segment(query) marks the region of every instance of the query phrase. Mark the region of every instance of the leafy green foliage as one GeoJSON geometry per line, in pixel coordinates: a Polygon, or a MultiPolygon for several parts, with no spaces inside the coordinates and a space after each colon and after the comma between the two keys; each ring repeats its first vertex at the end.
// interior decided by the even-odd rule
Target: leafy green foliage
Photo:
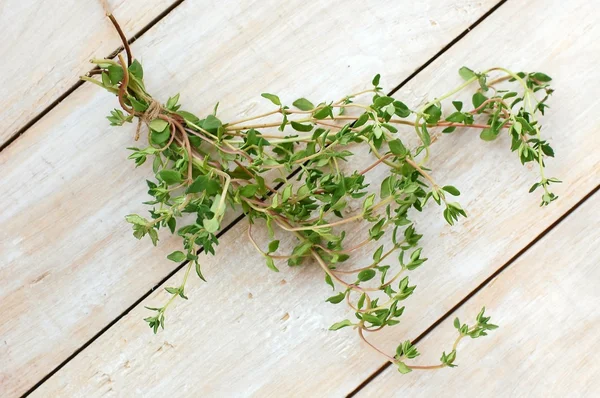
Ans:
{"type": "Polygon", "coordinates": [[[352,326],[353,324],[351,321],[346,319],[346,320],[333,324],[329,329],[334,331],[348,326],[352,326]]]}
{"type": "MultiPolygon", "coordinates": [[[[138,167],[151,160],[155,181],[147,181],[150,208],[148,217],[132,214],[125,217],[137,239],[148,237],[155,246],[163,229],[182,238],[182,249],[168,254],[167,259],[185,265],[184,279],[179,286],[164,288],[170,297],[164,306],[150,309],[155,314],[145,319],[155,333],[164,326],[166,309],[177,298],[187,299],[185,286],[192,269],[204,280],[197,254],[201,250],[213,255],[218,244],[217,235],[226,212],[237,207],[244,212],[250,224],[264,223],[270,236],[268,245],[254,241],[250,227],[247,234],[270,270],[277,272],[276,260],[286,260],[289,267],[305,264],[310,260],[323,269],[326,284],[335,291],[326,301],[332,304],[348,304],[355,314],[356,321],[344,320],[331,325],[331,331],[351,327],[370,345],[363,332],[373,332],[400,323],[405,309],[404,303],[417,287],[409,283],[409,274],[427,262],[420,244],[421,238],[412,219],[413,213],[425,211],[429,200],[441,207],[444,219],[451,225],[468,215],[460,204],[448,198],[460,196],[459,189],[451,185],[438,185],[426,165],[436,128],[450,134],[457,129],[479,129],[482,140],[493,141],[504,133],[522,163],[537,162],[542,178],[530,188],[530,192],[543,188],[542,205],[546,205],[558,198],[547,187],[561,181],[544,176],[545,158],[555,156],[550,144],[542,138],[537,115],[544,114],[552,90],[548,85],[552,78],[540,72],[515,73],[499,68],[479,73],[463,66],[458,72],[465,82],[456,89],[427,103],[420,109],[411,109],[404,103],[381,92],[379,74],[372,79],[373,88],[336,101],[314,104],[306,98],[299,98],[288,107],[276,94],[262,93],[275,107],[271,113],[224,123],[217,115],[217,105],[209,114],[198,116],[181,109],[178,93],[160,105],[145,91],[143,67],[136,59],[127,69],[122,62],[99,60],[100,80],[84,78],[119,96],[124,111],[114,110],[108,118],[111,125],[120,126],[137,118],[148,127],[148,145],[144,148],[132,147],[130,157],[138,167]],[[473,83],[479,85],[471,100],[473,108],[460,101],[452,101],[452,110],[445,113],[444,101],[473,83]],[[367,145],[374,162],[364,169],[354,170],[356,145],[367,145]],[[364,246],[372,249],[372,258],[366,264],[351,266],[353,249],[364,246]],[[377,167],[387,169],[385,179],[371,188],[364,176],[377,167]],[[353,248],[348,237],[356,234],[356,222],[369,225],[363,242],[353,248]],[[295,239],[289,253],[280,253],[280,240],[275,238],[275,233],[290,233],[295,239]],[[403,129],[410,124],[421,143],[415,147],[407,146],[403,129]],[[266,173],[278,171],[279,190],[272,187],[266,173]],[[507,79],[513,91],[496,89],[496,84],[507,79]],[[256,120],[275,115],[282,117],[274,122],[260,123],[256,120]],[[505,75],[500,79],[488,80],[488,74],[499,71],[505,75]],[[359,104],[357,97],[366,94],[371,95],[371,100],[359,104]],[[293,180],[284,177],[297,171],[293,180]]],[[[386,356],[403,374],[418,369],[455,366],[458,342],[465,337],[478,338],[497,328],[482,309],[472,326],[453,321],[459,335],[451,351],[442,353],[439,365],[421,367],[407,363],[420,354],[409,340],[398,345],[395,356],[386,356]]]]}
{"type": "Polygon", "coordinates": [[[126,115],[120,110],[116,109],[112,111],[111,110],[110,116],[106,117],[109,121],[111,126],[122,126],[124,123],[133,121],[133,115],[124,116],[126,115]]]}
{"type": "Polygon", "coordinates": [[[444,351],[440,359],[442,365],[449,367],[454,367],[458,366],[454,364],[455,359],[457,354],[456,350],[452,350],[448,355],[444,351]]]}
{"type": "Polygon", "coordinates": [[[315,108],[313,104],[308,100],[304,98],[297,99],[299,100],[294,101],[292,105],[297,108],[303,111],[309,111],[315,108]]]}
{"type": "Polygon", "coordinates": [[[280,106],[281,104],[279,97],[273,94],[266,93],[262,93],[261,96],[269,100],[274,104],[280,106]]]}

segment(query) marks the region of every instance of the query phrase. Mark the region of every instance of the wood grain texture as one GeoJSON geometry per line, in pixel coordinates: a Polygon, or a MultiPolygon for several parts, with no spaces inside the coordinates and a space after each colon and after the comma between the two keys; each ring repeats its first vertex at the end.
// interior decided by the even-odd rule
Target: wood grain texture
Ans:
{"type": "MultiPolygon", "coordinates": [[[[7,312],[0,326],[0,389],[1,395],[16,395],[34,384],[156,284],[177,265],[164,258],[181,244],[179,239],[163,235],[157,249],[146,241],[136,242],[123,218],[128,213],[145,211],[142,201],[148,200],[144,179],[152,175],[149,167],[134,168],[125,149],[133,143],[134,127],[121,129],[109,128],[105,116],[117,103],[115,98],[88,84],[72,94],[24,135],[0,154],[0,168],[3,172],[0,223],[0,300],[7,312]]],[[[134,52],[146,68],[147,87],[162,100],[179,91],[187,110],[210,113],[216,101],[221,100],[220,114],[225,120],[268,109],[270,104],[259,95],[268,89],[290,102],[300,96],[334,99],[369,86],[372,76],[381,71],[385,86],[396,85],[492,7],[496,1],[464,1],[455,6],[432,0],[415,5],[395,3],[382,7],[359,1],[318,4],[312,2],[242,1],[235,8],[223,2],[185,2],[134,44],[134,52]],[[361,30],[348,25],[360,15],[361,30]]],[[[225,245],[222,252],[232,254],[225,245]]]]}
{"type": "MultiPolygon", "coordinates": [[[[557,1],[508,2],[403,88],[397,95],[414,107],[428,96],[443,93],[460,82],[455,72],[465,63],[477,70],[500,64],[517,69],[542,70],[554,77],[557,91],[551,103],[552,111],[543,119],[545,135],[557,150],[557,160],[549,162],[549,173],[566,181],[556,191],[562,198],[547,209],[539,209],[537,197],[525,193],[536,178],[536,170],[521,167],[505,136],[489,145],[467,131],[438,139],[432,148],[432,164],[437,181],[458,186],[463,193],[461,201],[470,217],[453,228],[447,226],[438,211],[432,210],[418,219],[418,230],[426,236],[424,251],[429,259],[427,266],[414,272],[411,279],[419,285],[399,325],[374,338],[391,351],[398,342],[418,335],[576,203],[600,182],[600,141],[597,134],[600,118],[595,111],[600,83],[595,77],[595,54],[587,51],[595,42],[598,31],[594,24],[596,11],[586,1],[566,2],[557,1]],[[523,15],[536,15],[543,24],[523,24],[523,15]]],[[[237,226],[222,237],[221,246],[229,249],[203,261],[209,284],[193,281],[188,291],[191,301],[179,304],[169,315],[167,330],[154,338],[139,320],[147,313],[140,305],[38,389],[37,396],[81,395],[98,397],[102,394],[152,396],[176,392],[182,396],[338,396],[348,393],[383,364],[381,358],[359,344],[358,337],[350,331],[327,332],[331,323],[352,315],[323,301],[329,293],[320,270],[311,266],[284,270],[280,275],[267,272],[261,260],[246,241],[244,225],[237,226]]],[[[151,305],[165,301],[165,293],[158,291],[142,304],[151,305]]],[[[358,168],[372,161],[366,157],[350,166],[358,168]]],[[[177,275],[165,285],[173,285],[181,276],[177,275]]],[[[381,181],[383,169],[372,178],[381,181]]],[[[282,240],[283,247],[291,242],[282,240]]]]}
{"type": "MultiPolygon", "coordinates": [[[[416,372],[403,376],[390,367],[359,393],[358,397],[421,397],[446,396],[479,397],[483,396],[538,397],[594,397],[600,395],[600,380],[598,379],[600,340],[596,331],[600,325],[600,293],[597,284],[600,279],[600,212],[600,194],[595,194],[486,287],[471,299],[453,315],[466,322],[484,305],[500,327],[488,336],[477,340],[466,339],[460,343],[456,368],[430,372],[416,372]]],[[[437,327],[418,346],[427,353],[414,363],[438,363],[441,350],[450,348],[456,336],[456,330],[449,325],[437,327]]]]}
{"type": "MultiPolygon", "coordinates": [[[[106,16],[100,0],[71,0],[49,1],[27,0],[3,0],[0,4],[0,58],[4,60],[1,67],[0,82],[0,103],[2,128],[0,132],[0,146],[77,82],[79,77],[94,67],[88,62],[93,56],[104,57],[119,48],[121,41],[106,16]]],[[[129,39],[171,5],[176,0],[106,0],[129,39]]]]}

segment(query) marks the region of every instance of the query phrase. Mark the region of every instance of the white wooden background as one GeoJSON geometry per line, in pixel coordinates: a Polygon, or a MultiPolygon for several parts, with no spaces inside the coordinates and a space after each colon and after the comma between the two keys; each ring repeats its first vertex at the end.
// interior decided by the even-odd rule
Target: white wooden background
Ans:
{"type": "Polygon", "coordinates": [[[322,302],[328,293],[320,271],[309,265],[273,274],[245,240],[246,222],[239,222],[224,234],[216,256],[203,258],[208,283],[190,282],[188,302],[181,302],[169,313],[166,330],[154,336],[141,319],[148,313],[143,307],[165,300],[161,287],[146,297],[176,266],[163,258],[180,243],[165,235],[157,248],[134,239],[122,216],[142,210],[149,167],[134,169],[126,157],[134,132],[107,126],[105,116],[115,105],[115,98],[90,85],[77,86],[77,76],[89,70],[88,58],[108,55],[120,46],[98,0],[42,1],[7,0],[0,3],[0,99],[1,103],[0,202],[0,396],[70,397],[75,396],[345,396],[358,390],[358,396],[506,395],[515,396],[599,396],[600,390],[597,332],[600,326],[598,278],[600,227],[598,194],[592,194],[600,182],[600,93],[598,8],[591,1],[513,0],[332,1],[108,1],[129,37],[138,36],[132,50],[144,65],[148,89],[165,97],[180,92],[186,108],[204,111],[220,101],[223,118],[239,118],[267,107],[260,92],[275,92],[288,102],[298,97],[333,99],[367,87],[373,74],[382,73],[382,84],[390,89],[411,77],[395,96],[414,107],[458,84],[457,69],[465,64],[477,70],[497,65],[545,72],[553,77],[556,90],[542,124],[558,155],[548,164],[549,172],[565,181],[556,189],[561,199],[541,210],[536,196],[525,193],[537,176],[508,153],[506,138],[489,144],[466,132],[438,139],[431,149],[437,179],[460,187],[469,218],[450,228],[435,211],[419,219],[419,227],[426,235],[427,266],[416,272],[417,289],[400,324],[376,337],[390,351],[401,340],[414,339],[442,320],[419,344],[424,357],[435,360],[453,332],[454,307],[474,291],[478,292],[455,311],[462,319],[483,303],[503,327],[485,339],[461,342],[459,368],[401,376],[359,342],[354,332],[327,332],[330,323],[347,315],[341,308],[322,302]],[[485,16],[464,38],[461,33],[485,16]],[[481,284],[500,270],[493,283],[481,284]]]}

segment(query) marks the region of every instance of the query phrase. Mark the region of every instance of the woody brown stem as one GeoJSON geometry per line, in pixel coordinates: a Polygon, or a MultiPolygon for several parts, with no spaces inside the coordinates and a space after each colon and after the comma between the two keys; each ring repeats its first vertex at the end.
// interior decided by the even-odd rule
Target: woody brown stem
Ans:
{"type": "Polygon", "coordinates": [[[120,26],[115,18],[112,14],[112,13],[107,14],[107,15],[110,20],[115,28],[122,42],[122,43],[127,55],[127,65],[130,66],[132,62],[132,55],[130,47],[126,37],[123,32],[120,26]]]}

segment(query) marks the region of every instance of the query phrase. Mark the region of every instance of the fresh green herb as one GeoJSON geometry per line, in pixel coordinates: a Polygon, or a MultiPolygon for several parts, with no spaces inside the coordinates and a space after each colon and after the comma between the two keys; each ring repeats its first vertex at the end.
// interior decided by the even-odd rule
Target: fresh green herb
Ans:
{"type": "Polygon", "coordinates": [[[171,297],[163,307],[149,308],[155,314],[145,319],[154,331],[164,327],[165,312],[177,297],[186,299],[185,286],[192,269],[204,280],[197,254],[201,250],[213,254],[218,243],[217,235],[227,211],[242,209],[249,223],[248,237],[272,271],[280,272],[275,263],[286,259],[289,266],[296,266],[311,260],[324,271],[326,284],[339,291],[325,301],[334,304],[345,303],[355,311],[356,320],[344,320],[331,325],[331,331],[353,326],[364,341],[397,366],[400,372],[455,366],[457,345],[463,337],[477,338],[496,328],[482,310],[472,326],[453,321],[460,334],[450,352],[441,354],[440,364],[428,366],[411,365],[407,363],[419,354],[409,340],[399,345],[394,356],[387,355],[365,338],[364,331],[374,332],[399,323],[405,308],[403,303],[415,290],[407,275],[427,261],[420,246],[421,237],[411,219],[412,210],[422,211],[430,199],[442,208],[443,217],[451,225],[467,214],[460,204],[449,199],[460,195],[459,189],[451,185],[439,185],[426,165],[434,129],[449,133],[457,129],[475,129],[486,142],[505,134],[510,137],[512,150],[522,163],[535,162],[539,165],[540,179],[529,190],[543,189],[542,207],[557,199],[548,187],[559,180],[544,175],[545,159],[555,155],[549,143],[542,138],[538,115],[543,115],[552,91],[548,84],[552,78],[540,72],[518,74],[499,67],[479,73],[463,66],[458,73],[465,81],[456,88],[417,109],[411,109],[402,102],[385,95],[379,85],[379,74],[372,80],[373,88],[330,102],[315,102],[301,97],[288,106],[275,94],[263,93],[263,97],[276,107],[270,112],[236,121],[219,120],[216,107],[210,114],[198,116],[179,108],[179,94],[170,97],[165,105],[158,102],[145,90],[143,65],[131,58],[129,47],[124,43],[128,58],[94,60],[100,80],[87,76],[81,77],[117,95],[122,110],[115,109],[108,118],[111,125],[123,125],[137,118],[136,141],[143,126],[148,128],[148,145],[144,148],[133,148],[130,157],[138,166],[151,159],[155,179],[147,182],[151,199],[148,218],[133,214],[126,217],[137,239],[147,236],[157,245],[160,230],[165,228],[182,238],[182,249],[168,254],[168,259],[186,264],[184,278],[179,286],[165,288],[171,297]],[[367,145],[373,157],[373,163],[361,170],[344,171],[339,163],[351,161],[356,146],[367,145]],[[444,112],[444,102],[474,84],[479,84],[469,111],[461,101],[452,101],[452,112],[444,112]],[[345,266],[355,250],[369,244],[374,246],[371,263],[352,268],[345,266]],[[386,167],[389,173],[378,188],[379,195],[370,192],[364,176],[376,167],[386,167]],[[353,245],[346,244],[353,221],[369,224],[368,236],[353,245]],[[279,240],[273,238],[277,230],[294,235],[297,242],[289,254],[279,254],[279,240]],[[251,227],[260,220],[266,224],[271,237],[269,244],[255,242],[251,227]],[[411,126],[422,143],[411,149],[404,143],[406,126],[411,126]],[[353,215],[349,202],[353,200],[362,202],[353,215]],[[278,171],[279,177],[269,182],[265,173],[278,171]],[[512,91],[498,89],[497,85],[506,80],[512,91]],[[183,222],[184,214],[194,214],[193,221],[183,222]],[[263,118],[280,116],[279,120],[266,123],[263,118]],[[491,74],[501,74],[495,80],[488,80],[491,74]],[[298,170],[293,182],[287,177],[298,170]],[[369,101],[356,102],[368,94],[369,101]],[[416,115],[413,121],[405,119],[412,114],[416,115]]]}

